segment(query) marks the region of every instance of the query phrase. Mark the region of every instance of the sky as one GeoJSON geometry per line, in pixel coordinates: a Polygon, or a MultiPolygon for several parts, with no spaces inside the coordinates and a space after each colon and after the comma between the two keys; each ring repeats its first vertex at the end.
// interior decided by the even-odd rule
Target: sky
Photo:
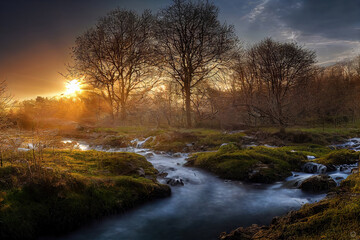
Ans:
{"type": "MultiPolygon", "coordinates": [[[[8,85],[8,89],[16,99],[22,99],[33,98],[37,96],[52,96],[65,91],[65,80],[60,73],[66,73],[66,64],[71,63],[70,52],[77,36],[81,35],[84,31],[95,24],[97,20],[108,12],[117,7],[135,10],[139,12],[148,9],[155,13],[160,9],[172,4],[170,0],[28,0],[0,0],[0,80],[6,79],[8,85]]],[[[246,48],[268,36],[279,41],[295,41],[305,47],[316,51],[319,65],[329,65],[355,56],[360,54],[360,0],[213,0],[212,2],[219,7],[220,12],[219,17],[221,21],[233,25],[239,38],[246,48]]]]}

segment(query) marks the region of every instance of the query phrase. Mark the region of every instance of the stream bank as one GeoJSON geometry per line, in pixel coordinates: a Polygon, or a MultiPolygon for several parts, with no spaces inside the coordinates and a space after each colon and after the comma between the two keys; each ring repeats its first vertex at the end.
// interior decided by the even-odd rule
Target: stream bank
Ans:
{"type": "MultiPolygon", "coordinates": [[[[250,226],[254,224],[262,225],[270,223],[275,216],[281,216],[292,210],[297,210],[304,204],[317,202],[327,196],[323,193],[311,193],[305,192],[295,187],[289,187],[289,183],[295,179],[305,175],[295,173],[284,181],[276,182],[271,184],[249,183],[225,180],[201,169],[185,166],[187,154],[174,154],[158,152],[143,148],[139,141],[135,148],[113,148],[105,150],[110,152],[127,151],[134,152],[145,156],[160,173],[167,173],[166,177],[159,178],[160,182],[167,183],[168,179],[182,179],[184,185],[172,186],[172,197],[149,203],[122,215],[113,217],[94,223],[68,235],[54,239],[66,239],[75,240],[90,239],[108,240],[113,239],[152,240],[173,239],[178,240],[217,239],[220,232],[229,231],[239,226],[250,226]]],[[[91,149],[85,144],[80,144],[82,149],[91,149]]],[[[100,151],[104,149],[95,148],[100,151]]]]}

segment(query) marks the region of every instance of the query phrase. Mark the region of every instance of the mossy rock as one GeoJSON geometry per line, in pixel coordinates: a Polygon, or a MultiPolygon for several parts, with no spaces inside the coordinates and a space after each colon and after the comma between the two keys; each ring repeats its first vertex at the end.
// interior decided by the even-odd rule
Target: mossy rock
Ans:
{"type": "Polygon", "coordinates": [[[336,183],[330,176],[326,175],[317,175],[306,179],[300,184],[299,188],[303,190],[303,191],[317,193],[326,192],[336,187],[337,185],[336,183]]]}
{"type": "Polygon", "coordinates": [[[286,179],[286,177],[291,176],[291,171],[300,170],[302,165],[306,160],[306,154],[289,150],[289,148],[279,148],[257,147],[246,149],[239,149],[234,145],[225,145],[217,151],[213,152],[196,153],[189,157],[187,165],[198,167],[208,170],[218,175],[223,178],[237,180],[268,183],[286,179]]]}
{"type": "Polygon", "coordinates": [[[339,149],[341,150],[336,150],[332,151],[324,156],[318,159],[317,160],[316,162],[327,166],[328,165],[337,165],[348,164],[352,164],[356,163],[359,159],[359,153],[355,151],[346,149],[339,149]]]}

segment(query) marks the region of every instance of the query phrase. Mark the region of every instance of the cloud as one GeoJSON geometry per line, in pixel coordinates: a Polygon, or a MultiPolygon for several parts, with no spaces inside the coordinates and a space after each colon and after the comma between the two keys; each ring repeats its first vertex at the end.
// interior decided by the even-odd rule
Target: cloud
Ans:
{"type": "MultiPolygon", "coordinates": [[[[303,35],[319,35],[331,39],[360,40],[360,1],[358,0],[312,0],[303,0],[298,2],[301,6],[297,8],[292,8],[286,7],[286,11],[282,11],[279,17],[291,28],[301,31],[303,35]]],[[[285,3],[282,1],[275,1],[280,2],[285,3]]]]}
{"type": "Polygon", "coordinates": [[[258,41],[266,37],[270,37],[280,41],[296,41],[303,45],[316,51],[321,64],[328,64],[350,58],[360,53],[360,0],[355,0],[263,0],[257,2],[241,19],[236,26],[240,34],[249,42],[258,41]]]}

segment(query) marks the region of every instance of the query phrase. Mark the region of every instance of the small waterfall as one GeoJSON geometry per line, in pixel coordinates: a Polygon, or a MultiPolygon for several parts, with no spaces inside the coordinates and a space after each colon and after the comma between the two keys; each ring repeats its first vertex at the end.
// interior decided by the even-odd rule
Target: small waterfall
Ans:
{"type": "Polygon", "coordinates": [[[304,164],[302,168],[303,172],[308,173],[316,173],[321,174],[326,173],[327,169],[328,168],[324,165],[312,162],[307,162],[309,163],[304,164]]]}
{"type": "Polygon", "coordinates": [[[132,143],[136,148],[140,148],[143,147],[144,144],[150,140],[153,140],[151,141],[155,140],[156,137],[152,136],[150,136],[143,140],[135,139],[131,141],[131,145],[132,143]]]}

